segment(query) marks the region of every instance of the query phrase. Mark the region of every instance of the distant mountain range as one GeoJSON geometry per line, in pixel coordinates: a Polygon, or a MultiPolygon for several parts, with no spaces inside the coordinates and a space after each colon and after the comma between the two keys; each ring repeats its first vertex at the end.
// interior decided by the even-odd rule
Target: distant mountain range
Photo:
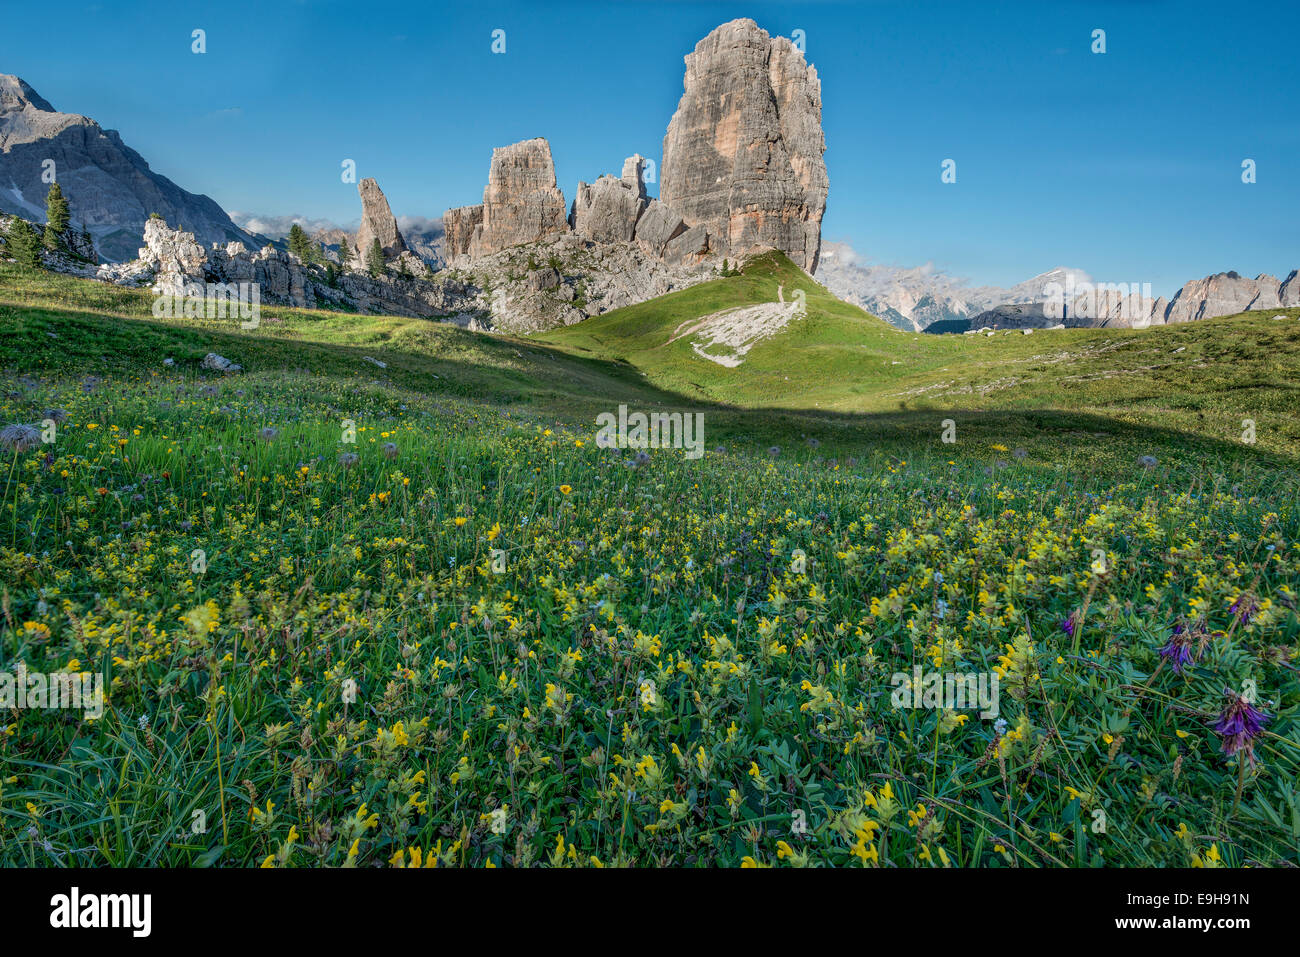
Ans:
{"type": "Polygon", "coordinates": [[[1300,277],[1295,269],[1284,280],[1263,273],[1253,280],[1230,271],[1187,282],[1171,300],[1150,295],[1149,289],[1105,288],[1082,270],[1060,266],[1010,287],[974,286],[930,266],[908,268],[867,263],[847,243],[826,242],[816,278],[836,295],[909,332],[960,333],[984,328],[999,329],[1066,327],[1140,327],[1190,321],[1243,312],[1300,306],[1300,277]]]}
{"type": "Polygon", "coordinates": [[[43,222],[51,168],[68,199],[74,225],[89,232],[101,257],[109,261],[131,260],[143,244],[143,227],[150,214],[159,213],[170,223],[182,225],[204,243],[239,241],[254,249],[265,242],[236,225],[217,203],[207,196],[190,193],[157,172],[113,130],[104,130],[92,118],[57,111],[20,77],[0,73],[0,211],[43,222]]]}
{"type": "Polygon", "coordinates": [[[1090,281],[1089,275],[1081,270],[1059,267],[1008,288],[989,286],[970,287],[966,281],[929,266],[909,268],[867,263],[846,242],[823,242],[823,251],[816,278],[836,295],[907,331],[922,331],[934,323],[970,319],[998,305],[1042,301],[1044,288],[1050,283],[1057,282],[1063,286],[1090,281]]]}

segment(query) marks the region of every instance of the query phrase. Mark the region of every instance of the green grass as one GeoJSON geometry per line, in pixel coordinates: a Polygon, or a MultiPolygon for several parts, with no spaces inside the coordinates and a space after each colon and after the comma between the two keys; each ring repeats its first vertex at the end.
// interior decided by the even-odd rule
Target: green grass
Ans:
{"type": "Polygon", "coordinates": [[[1157,430],[1170,430],[1232,442],[1241,440],[1243,418],[1255,420],[1258,447],[1294,456],[1300,448],[1300,321],[1300,309],[1279,310],[1145,330],[1039,330],[1028,336],[1017,332],[993,336],[934,336],[905,333],[834,297],[777,252],[747,263],[742,277],[716,280],[536,337],[576,355],[613,359],[636,365],[653,385],[693,401],[817,413],[833,421],[836,414],[880,416],[887,425],[897,412],[910,430],[949,414],[1063,410],[1157,430]],[[797,288],[806,294],[807,317],[754,348],[740,368],[729,369],[694,356],[687,338],[668,343],[681,322],[728,308],[776,301],[780,285],[788,302],[797,288]]]}
{"type": "Polygon", "coordinates": [[[826,296],[775,256],[727,278],[529,340],[482,335],[423,321],[264,308],[262,327],[152,318],[147,294],[0,267],[0,425],[67,411],[53,443],[6,457],[0,524],[0,670],[96,672],[108,683],[108,706],[97,721],[69,711],[0,710],[0,865],[378,866],[419,856],[447,865],[1187,866],[1300,865],[1297,581],[1300,570],[1300,489],[1295,470],[1295,324],[1250,317],[1140,333],[1072,331],[992,339],[911,337],[826,296]],[[678,323],[726,306],[775,299],[775,283],[806,288],[810,317],[729,371],[663,342],[678,323]],[[708,453],[696,461],[659,449],[645,461],[594,446],[595,415],[619,405],[704,410],[708,453]],[[914,668],[974,675],[1000,669],[1003,724],[892,704],[892,676],[914,668]],[[1225,755],[1213,725],[1231,690],[1253,688],[1270,718],[1249,759],[1225,755]],[[1178,623],[1194,633],[1195,663],[1178,675],[1159,656],[1178,623]],[[224,378],[198,368],[208,350],[244,364],[246,374],[224,378]],[[1231,424],[1253,415],[1260,441],[1246,445],[1231,424]],[[940,442],[942,419],[955,420],[958,442],[940,442]],[[957,384],[900,400],[896,391],[957,384]],[[1012,375],[1014,386],[965,392],[1012,375]]]}

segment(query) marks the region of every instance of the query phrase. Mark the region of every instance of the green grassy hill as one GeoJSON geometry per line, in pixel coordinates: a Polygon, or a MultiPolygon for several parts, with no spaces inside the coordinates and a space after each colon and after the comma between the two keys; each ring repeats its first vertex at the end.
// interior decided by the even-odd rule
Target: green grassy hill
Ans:
{"type": "Polygon", "coordinates": [[[162,320],[152,317],[152,293],[62,276],[26,273],[0,264],[0,318],[6,333],[0,344],[0,366],[26,371],[97,375],[161,368],[165,358],[176,359],[180,370],[193,372],[205,354],[214,351],[243,365],[250,373],[303,372],[340,379],[382,379],[436,396],[454,396],[504,404],[525,400],[542,405],[558,397],[624,395],[642,398],[650,392],[631,371],[614,364],[571,356],[521,340],[484,335],[424,320],[264,306],[259,330],[243,331],[236,320],[162,320]],[[365,356],[387,363],[387,370],[366,361],[365,356]]]}
{"type": "Polygon", "coordinates": [[[932,431],[937,416],[960,412],[976,415],[980,437],[996,437],[982,424],[991,412],[998,428],[1021,439],[1048,425],[1057,410],[1111,421],[1116,429],[1132,425],[1233,441],[1242,434],[1242,419],[1255,420],[1258,448],[1295,456],[1300,449],[1300,308],[1249,314],[1145,330],[1039,330],[1027,336],[1017,331],[986,336],[934,336],[906,333],[831,295],[778,252],[749,261],[742,276],[720,279],[535,337],[577,356],[614,359],[642,369],[649,383],[686,399],[743,407],[846,414],[868,413],[887,435],[897,428],[932,431]],[[725,309],[776,301],[780,285],[788,302],[795,288],[806,293],[807,317],[755,346],[740,368],[725,368],[695,354],[687,337],[669,342],[683,322],[725,309]]]}

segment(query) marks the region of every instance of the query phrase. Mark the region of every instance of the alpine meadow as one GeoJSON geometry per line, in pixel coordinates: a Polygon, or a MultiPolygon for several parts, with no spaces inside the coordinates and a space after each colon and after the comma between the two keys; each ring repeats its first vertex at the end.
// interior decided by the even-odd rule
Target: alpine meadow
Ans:
{"type": "MultiPolygon", "coordinates": [[[[277,216],[316,195],[284,179],[248,184],[288,160],[235,79],[248,167],[205,185],[247,215],[177,186],[122,141],[160,142],[168,115],[145,118],[24,56],[0,87],[0,251],[0,866],[31,868],[399,868],[1280,869],[1300,867],[1300,295],[1293,215],[1259,221],[1277,262],[1223,229],[1211,254],[1278,273],[1205,272],[1198,248],[1153,230],[1146,256],[1119,234],[1092,242],[1087,226],[1041,232],[1024,253],[1013,192],[998,196],[1007,223],[961,205],[996,179],[979,157],[1002,139],[970,139],[890,184],[852,169],[860,65],[829,31],[907,16],[898,5],[752,5],[732,16],[682,3],[635,40],[636,71],[616,72],[594,5],[555,15],[618,85],[647,79],[645,117],[574,132],[560,110],[486,108],[497,83],[568,86],[532,62],[536,8],[458,12],[444,26],[493,79],[444,78],[442,110],[476,112],[416,177],[406,153],[330,142],[304,147],[291,177],[322,180],[318,215],[277,216]],[[912,231],[888,252],[889,198],[868,231],[872,198],[897,189],[947,260],[986,244],[1023,283],[978,265],[907,267],[912,231]],[[77,89],[122,135],[38,95],[44,83],[62,100],[77,89]],[[1122,288],[1052,262],[1090,255],[1122,288]],[[986,286],[951,278],[950,267],[989,276],[986,286]]],[[[1020,9],[1069,72],[1142,68],[1131,59],[1150,15],[1098,6],[1095,32],[1020,9]]],[[[1291,168],[1228,161],[1204,189],[1208,233],[1273,176],[1296,178],[1291,168]]],[[[169,20],[174,63],[252,67],[215,22],[192,33],[186,12],[169,20]]],[[[166,166],[200,184],[215,167],[171,149],[166,166]]],[[[318,38],[352,28],[271,5],[318,38]]],[[[290,84],[262,95],[288,115],[310,95],[290,84]]],[[[1188,153],[1179,190],[1206,167],[1188,153]]],[[[1248,142],[1258,129],[1241,116],[1230,137],[1248,142]]],[[[1086,146],[1080,170],[1110,161],[1086,146]]]]}

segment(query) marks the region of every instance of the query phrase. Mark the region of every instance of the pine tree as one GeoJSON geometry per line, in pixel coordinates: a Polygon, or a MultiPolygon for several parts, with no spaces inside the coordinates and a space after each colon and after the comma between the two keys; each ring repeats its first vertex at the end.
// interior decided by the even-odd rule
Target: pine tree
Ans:
{"type": "Polygon", "coordinates": [[[295,255],[305,263],[310,261],[310,243],[305,232],[299,224],[295,223],[291,226],[288,236],[288,246],[289,252],[295,255]]]}
{"type": "Polygon", "coordinates": [[[41,240],[36,231],[25,221],[20,218],[13,218],[9,227],[7,243],[9,253],[19,265],[28,268],[37,268],[41,267],[40,250],[41,240]]]}
{"type": "Polygon", "coordinates": [[[50,187],[47,197],[47,222],[44,233],[44,247],[52,251],[57,250],[63,246],[63,234],[68,228],[70,220],[69,206],[59,185],[56,181],[50,187]]]}
{"type": "Polygon", "coordinates": [[[386,269],[383,249],[377,236],[373,241],[369,251],[366,257],[366,266],[371,276],[377,278],[385,274],[386,269]]]}
{"type": "Polygon", "coordinates": [[[338,252],[339,264],[341,268],[345,268],[351,258],[351,250],[347,238],[343,236],[340,240],[338,252]]]}

